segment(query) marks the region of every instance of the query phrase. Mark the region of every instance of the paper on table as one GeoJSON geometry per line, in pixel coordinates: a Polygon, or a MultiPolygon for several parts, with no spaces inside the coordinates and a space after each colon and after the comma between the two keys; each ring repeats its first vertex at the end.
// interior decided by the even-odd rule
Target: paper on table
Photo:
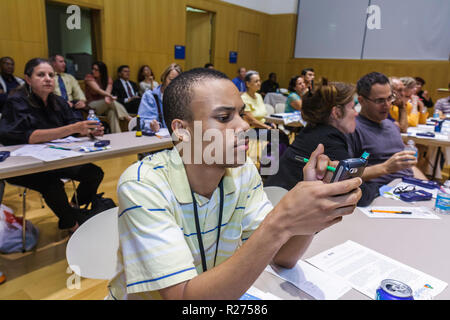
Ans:
{"type": "Polygon", "coordinates": [[[160,129],[156,134],[161,137],[170,137],[170,134],[167,128],[160,128],[160,129]]]}
{"type": "Polygon", "coordinates": [[[364,214],[370,218],[377,218],[400,219],[432,219],[437,220],[441,218],[433,213],[430,208],[422,207],[403,207],[391,206],[387,207],[377,206],[367,207],[358,207],[364,214]],[[378,212],[374,213],[370,212],[370,210],[393,211],[402,211],[413,212],[410,214],[405,214],[383,213],[378,212]]]}
{"type": "Polygon", "coordinates": [[[56,149],[50,148],[46,145],[40,144],[34,145],[26,145],[18,149],[11,153],[11,156],[30,156],[46,162],[58,160],[68,158],[81,156],[81,154],[77,152],[56,149]]]}
{"type": "Polygon", "coordinates": [[[416,190],[422,190],[432,194],[434,199],[435,197],[436,199],[439,190],[435,188],[436,189],[430,189],[415,185],[409,183],[401,182],[396,185],[392,187],[391,188],[388,193],[389,193],[390,197],[393,197],[397,199],[400,199],[400,194],[394,194],[393,191],[394,190],[397,188],[402,188],[407,187],[414,186],[416,190]]]}
{"type": "Polygon", "coordinates": [[[253,286],[249,288],[249,290],[238,300],[280,300],[282,299],[270,293],[264,292],[260,290],[253,286]]]}
{"type": "Polygon", "coordinates": [[[270,266],[266,267],[266,271],[276,275],[284,280],[289,282],[308,294],[318,300],[336,300],[350,290],[352,288],[345,281],[331,274],[326,273],[301,260],[299,260],[293,269],[287,269],[275,266],[270,266]]]}
{"type": "Polygon", "coordinates": [[[413,291],[414,299],[419,300],[431,299],[440,293],[447,287],[447,283],[401,263],[352,241],[346,242],[306,260],[310,263],[323,271],[331,273],[348,281],[353,288],[373,299],[382,280],[387,279],[394,279],[403,282],[410,286],[413,291]]]}
{"type": "Polygon", "coordinates": [[[50,141],[52,143],[69,143],[82,141],[82,139],[81,138],[77,138],[72,136],[68,136],[68,137],[60,139],[58,139],[50,141]]]}

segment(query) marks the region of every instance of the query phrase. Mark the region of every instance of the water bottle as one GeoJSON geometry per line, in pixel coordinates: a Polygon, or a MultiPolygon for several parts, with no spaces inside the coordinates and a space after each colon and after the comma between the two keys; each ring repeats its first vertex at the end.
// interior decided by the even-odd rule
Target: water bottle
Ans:
{"type": "Polygon", "coordinates": [[[439,114],[438,110],[434,110],[433,118],[435,119],[439,119],[439,114]]]}
{"type": "Polygon", "coordinates": [[[404,150],[413,151],[415,152],[415,156],[417,159],[418,155],[418,150],[413,140],[408,140],[404,150]]]}
{"type": "Polygon", "coordinates": [[[90,109],[89,112],[87,119],[88,120],[93,121],[97,121],[99,125],[100,123],[100,121],[98,117],[96,116],[95,111],[96,110],[90,109]]]}
{"type": "Polygon", "coordinates": [[[435,212],[442,214],[450,214],[450,180],[447,180],[444,184],[439,190],[437,196],[435,206],[435,212]]]}

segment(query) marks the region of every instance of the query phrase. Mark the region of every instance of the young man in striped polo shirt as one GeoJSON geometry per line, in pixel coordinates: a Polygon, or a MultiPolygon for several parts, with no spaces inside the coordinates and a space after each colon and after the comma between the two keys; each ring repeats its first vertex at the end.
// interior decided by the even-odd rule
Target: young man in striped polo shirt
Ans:
{"type": "Polygon", "coordinates": [[[133,165],[123,173],[118,184],[120,249],[120,272],[109,282],[110,299],[237,299],[245,293],[270,262],[285,267],[293,267],[311,242],[315,233],[340,221],[343,215],[352,213],[361,194],[359,178],[331,184],[322,183],[329,160],[323,153],[323,146],[319,145],[305,168],[305,180],[292,189],[274,208],[267,198],[258,171],[250,159],[244,159],[248,147],[244,134],[250,128],[242,118],[245,106],[236,87],[225,75],[217,71],[202,68],[189,71],[178,76],[167,88],[164,95],[164,117],[177,147],[156,153],[133,165]]]}

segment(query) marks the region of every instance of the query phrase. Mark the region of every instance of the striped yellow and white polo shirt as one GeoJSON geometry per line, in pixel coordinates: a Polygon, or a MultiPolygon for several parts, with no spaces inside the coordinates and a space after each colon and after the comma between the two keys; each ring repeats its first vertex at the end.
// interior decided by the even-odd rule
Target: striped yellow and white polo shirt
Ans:
{"type": "MultiPolygon", "coordinates": [[[[195,223],[192,197],[185,169],[178,151],[174,148],[151,155],[134,164],[123,173],[118,184],[120,246],[119,250],[120,272],[110,281],[110,299],[160,299],[158,290],[192,279],[202,272],[202,268],[195,223]]],[[[252,162],[249,158],[245,165],[237,168],[227,169],[223,179],[224,195],[224,206],[217,260],[217,266],[235,253],[240,245],[247,240],[258,227],[267,214],[272,210],[272,205],[264,192],[260,176],[252,162]]],[[[217,237],[220,202],[220,190],[218,186],[210,199],[194,193],[197,202],[200,225],[208,269],[213,268],[217,237]]]]}

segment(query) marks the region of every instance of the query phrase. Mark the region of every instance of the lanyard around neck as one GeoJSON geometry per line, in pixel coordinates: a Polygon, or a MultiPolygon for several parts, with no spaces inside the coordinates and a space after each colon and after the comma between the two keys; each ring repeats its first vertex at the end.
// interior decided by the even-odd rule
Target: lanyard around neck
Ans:
{"type": "MultiPolygon", "coordinates": [[[[207,271],[206,257],[201,233],[198,213],[197,204],[193,192],[191,191],[193,202],[194,213],[195,219],[196,229],[200,252],[202,263],[203,272],[207,271]]],[[[214,260],[214,265],[215,267],[218,250],[219,245],[221,228],[223,212],[224,200],[224,196],[223,181],[222,179],[219,185],[220,191],[220,208],[218,224],[218,231],[217,235],[216,248],[214,260]]]]}

